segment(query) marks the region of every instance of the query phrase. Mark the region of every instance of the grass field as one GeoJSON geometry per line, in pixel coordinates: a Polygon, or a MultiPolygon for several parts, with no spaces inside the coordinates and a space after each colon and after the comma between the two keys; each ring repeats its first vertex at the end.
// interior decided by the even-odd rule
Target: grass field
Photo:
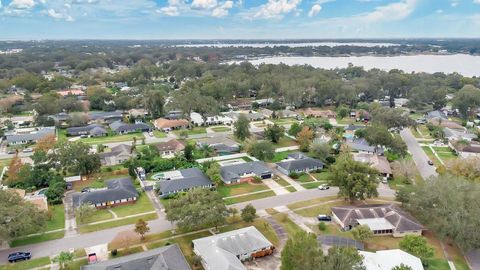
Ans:
{"type": "Polygon", "coordinates": [[[420,147],[422,148],[428,157],[434,164],[437,167],[442,165],[440,161],[438,159],[434,154],[430,148],[431,147],[425,146],[420,147]]]}
{"type": "Polygon", "coordinates": [[[281,118],[272,120],[271,121],[278,125],[289,125],[294,123],[298,123],[298,121],[296,119],[292,118],[281,118]]]}
{"type": "Polygon", "coordinates": [[[290,186],[290,183],[283,179],[284,178],[277,177],[275,180],[278,184],[284,187],[290,186]]]}
{"type": "Polygon", "coordinates": [[[81,221],[80,220],[78,217],[78,215],[76,215],[76,220],[78,225],[86,224],[94,222],[102,221],[106,220],[113,219],[113,216],[108,210],[104,209],[97,209],[94,214],[88,218],[81,221]]]}
{"type": "Polygon", "coordinates": [[[80,259],[69,263],[68,266],[68,270],[79,270],[82,268],[80,267],[88,264],[88,260],[86,259],[80,259]]]}
{"type": "Polygon", "coordinates": [[[319,215],[320,214],[330,214],[330,208],[333,206],[341,206],[346,204],[346,202],[344,201],[334,201],[336,202],[332,202],[324,204],[298,210],[295,211],[296,214],[306,217],[315,217],[319,215]]]}
{"type": "Polygon", "coordinates": [[[140,133],[134,133],[122,135],[109,136],[99,137],[87,138],[83,138],[79,140],[78,141],[89,144],[101,144],[119,142],[130,142],[134,140],[134,138],[136,138],[138,142],[139,141],[145,138],[144,137],[143,133],[138,132],[140,133]]]}
{"type": "Polygon", "coordinates": [[[276,152],[274,155],[273,159],[270,161],[274,163],[279,162],[287,158],[289,156],[287,155],[291,153],[294,151],[286,151],[282,152],[276,152]]]}
{"type": "Polygon", "coordinates": [[[231,131],[231,128],[226,126],[218,126],[214,127],[211,127],[210,129],[215,132],[226,132],[231,131]]]}
{"type": "Polygon", "coordinates": [[[324,172],[315,173],[311,173],[313,176],[314,177],[319,181],[323,181],[328,182],[331,178],[331,173],[328,171],[322,171],[324,172]]]}
{"type": "Polygon", "coordinates": [[[19,262],[7,265],[0,265],[0,270],[25,270],[44,266],[50,264],[50,260],[49,257],[40,257],[42,258],[33,259],[26,261],[19,262]]]}
{"type": "Polygon", "coordinates": [[[348,117],[342,118],[337,117],[336,119],[337,123],[343,125],[347,125],[354,124],[356,122],[354,118],[351,118],[347,116],[348,117]]]}
{"type": "Polygon", "coordinates": [[[158,130],[154,130],[153,133],[153,135],[157,138],[166,138],[167,136],[168,135],[164,132],[158,130]]]}
{"type": "Polygon", "coordinates": [[[310,175],[306,174],[302,174],[298,179],[294,179],[294,180],[302,183],[306,182],[310,182],[315,181],[310,175]]]}
{"type": "Polygon", "coordinates": [[[187,131],[187,133],[190,137],[190,135],[195,135],[202,134],[206,133],[206,128],[204,127],[195,127],[191,129],[182,129],[173,131],[176,135],[180,136],[181,133],[182,135],[182,131],[187,131]]]}
{"type": "Polygon", "coordinates": [[[0,162],[0,174],[3,170],[3,168],[9,165],[11,161],[11,159],[1,159],[0,162]]]}
{"type": "Polygon", "coordinates": [[[150,200],[146,194],[145,193],[141,193],[139,197],[136,202],[137,203],[131,204],[123,205],[111,208],[112,211],[116,213],[118,217],[124,217],[130,215],[138,214],[153,211],[155,210],[150,200]]]}
{"type": "Polygon", "coordinates": [[[89,225],[85,225],[80,227],[79,228],[80,233],[85,233],[97,231],[115,227],[117,227],[125,225],[133,224],[140,219],[142,219],[146,221],[155,219],[158,217],[156,213],[152,213],[152,214],[141,215],[141,216],[122,219],[96,224],[89,225]]]}
{"type": "Polygon", "coordinates": [[[60,232],[46,233],[42,234],[23,238],[13,240],[9,246],[14,247],[26,245],[38,243],[52,240],[59,239],[64,237],[64,231],[58,231],[60,232]]]}
{"type": "Polygon", "coordinates": [[[285,147],[294,146],[298,145],[296,141],[288,137],[282,137],[278,143],[274,144],[274,148],[281,148],[285,147]]]}
{"type": "Polygon", "coordinates": [[[302,186],[307,189],[312,189],[319,188],[317,187],[324,183],[320,182],[314,182],[312,183],[301,183],[302,186]]]}
{"type": "Polygon", "coordinates": [[[300,231],[302,231],[302,229],[289,218],[288,219],[288,215],[284,213],[280,213],[272,216],[285,230],[290,237],[294,235],[296,233],[300,231]]]}
{"type": "Polygon", "coordinates": [[[298,202],[287,205],[288,208],[292,210],[296,210],[296,209],[305,207],[324,202],[337,199],[337,197],[335,196],[330,196],[326,197],[321,197],[310,200],[298,202]]]}
{"type": "Polygon", "coordinates": [[[253,192],[267,190],[269,189],[266,185],[262,184],[257,184],[253,185],[248,183],[240,183],[242,184],[237,184],[228,186],[224,185],[220,185],[217,189],[218,193],[223,197],[227,197],[232,196],[244,194],[253,192]]]}
{"type": "Polygon", "coordinates": [[[225,204],[229,205],[232,204],[249,201],[259,199],[268,197],[275,196],[275,193],[272,191],[267,191],[263,192],[249,195],[242,196],[234,198],[225,199],[225,204]]]}
{"type": "Polygon", "coordinates": [[[59,205],[51,205],[49,206],[49,210],[52,214],[52,218],[46,222],[46,231],[49,231],[59,229],[63,229],[65,226],[65,215],[64,208],[63,204],[59,205]]]}

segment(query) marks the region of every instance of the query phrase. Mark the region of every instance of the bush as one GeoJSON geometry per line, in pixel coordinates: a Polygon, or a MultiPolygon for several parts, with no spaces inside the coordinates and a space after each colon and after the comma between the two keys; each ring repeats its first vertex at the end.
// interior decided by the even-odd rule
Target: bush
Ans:
{"type": "Polygon", "coordinates": [[[336,160],[335,157],[331,156],[329,156],[325,159],[327,163],[331,164],[335,163],[336,160]]]}
{"type": "Polygon", "coordinates": [[[326,229],[327,228],[325,223],[324,222],[320,222],[318,225],[319,230],[321,231],[325,231],[326,229]]]}
{"type": "Polygon", "coordinates": [[[113,168],[111,167],[107,167],[106,170],[108,172],[112,172],[113,170],[113,168]]]}
{"type": "Polygon", "coordinates": [[[293,179],[298,179],[300,177],[298,173],[294,172],[293,172],[289,174],[289,178],[290,177],[293,179]]]}
{"type": "Polygon", "coordinates": [[[117,256],[118,252],[118,250],[117,249],[113,249],[111,252],[112,257],[113,256],[117,256]]]}

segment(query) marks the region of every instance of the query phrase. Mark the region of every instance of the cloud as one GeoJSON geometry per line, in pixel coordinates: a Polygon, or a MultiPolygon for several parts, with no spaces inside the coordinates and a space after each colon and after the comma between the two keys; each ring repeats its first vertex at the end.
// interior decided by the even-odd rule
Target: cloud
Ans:
{"type": "Polygon", "coordinates": [[[478,4],[480,4],[480,0],[473,0],[473,3],[478,4]]]}
{"type": "Polygon", "coordinates": [[[218,5],[217,0],[193,0],[191,5],[193,9],[211,9],[217,6],[218,5]]]}
{"type": "Polygon", "coordinates": [[[49,9],[46,13],[48,16],[58,20],[73,21],[74,21],[73,17],[69,16],[71,15],[61,13],[56,11],[53,9],[49,9]]]}
{"type": "Polygon", "coordinates": [[[229,12],[229,10],[233,8],[234,4],[233,1],[227,1],[213,9],[211,15],[218,18],[227,16],[229,12]]]}
{"type": "Polygon", "coordinates": [[[309,17],[313,17],[314,16],[320,12],[322,8],[320,4],[316,4],[312,6],[308,14],[309,17]]]}
{"type": "Polygon", "coordinates": [[[168,16],[179,16],[180,14],[179,10],[177,6],[168,6],[160,8],[159,12],[168,16]]]}
{"type": "Polygon", "coordinates": [[[267,19],[276,18],[280,18],[289,13],[298,11],[297,7],[301,2],[301,0],[268,0],[268,2],[260,6],[258,10],[253,16],[253,18],[267,19]]]}
{"type": "Polygon", "coordinates": [[[403,1],[392,3],[387,5],[376,7],[375,10],[369,13],[362,14],[357,17],[360,19],[368,22],[389,21],[394,21],[401,20],[409,16],[415,9],[418,0],[401,0],[403,1]]]}
{"type": "Polygon", "coordinates": [[[14,9],[30,9],[34,7],[35,6],[35,2],[32,0],[13,0],[9,5],[8,7],[14,9]]]}

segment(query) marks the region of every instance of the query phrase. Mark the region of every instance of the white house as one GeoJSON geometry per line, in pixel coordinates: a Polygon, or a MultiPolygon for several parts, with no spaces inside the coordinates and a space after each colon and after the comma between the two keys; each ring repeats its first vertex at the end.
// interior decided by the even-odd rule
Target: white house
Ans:
{"type": "Polygon", "coordinates": [[[193,112],[190,115],[191,120],[193,124],[197,126],[207,125],[230,125],[235,121],[231,118],[225,115],[208,116],[204,119],[199,113],[193,112]]]}
{"type": "Polygon", "coordinates": [[[363,262],[366,270],[390,270],[397,266],[402,265],[402,264],[409,267],[413,270],[424,270],[421,260],[419,258],[399,249],[393,249],[391,250],[383,250],[375,252],[358,251],[363,257],[363,262]]]}

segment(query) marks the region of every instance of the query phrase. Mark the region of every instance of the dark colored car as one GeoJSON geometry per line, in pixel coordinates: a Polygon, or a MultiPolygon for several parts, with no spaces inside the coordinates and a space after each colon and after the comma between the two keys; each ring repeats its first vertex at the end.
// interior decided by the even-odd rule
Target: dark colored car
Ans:
{"type": "Polygon", "coordinates": [[[11,263],[19,261],[30,260],[31,258],[31,253],[29,252],[18,252],[10,254],[9,253],[8,260],[11,263]]]}
{"type": "Polygon", "coordinates": [[[427,163],[431,166],[432,166],[435,164],[430,160],[429,159],[427,163]]]}
{"type": "Polygon", "coordinates": [[[91,191],[90,187],[86,187],[82,189],[81,192],[82,193],[87,193],[91,191]]]}
{"type": "Polygon", "coordinates": [[[318,215],[318,220],[321,221],[332,221],[332,217],[327,215],[318,215]]]}
{"type": "Polygon", "coordinates": [[[73,184],[71,182],[67,182],[66,185],[66,189],[68,190],[72,190],[73,188],[73,184]]]}

